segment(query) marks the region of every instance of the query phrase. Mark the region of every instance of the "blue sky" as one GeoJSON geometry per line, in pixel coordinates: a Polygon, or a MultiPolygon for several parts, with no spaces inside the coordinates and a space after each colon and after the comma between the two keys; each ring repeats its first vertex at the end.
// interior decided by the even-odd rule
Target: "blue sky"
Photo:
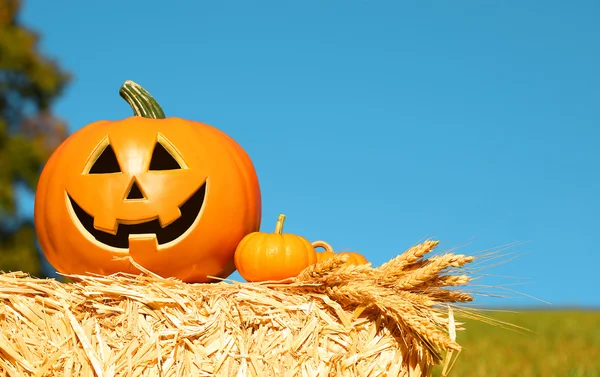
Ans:
{"type": "MultiPolygon", "coordinates": [[[[99,119],[121,119],[132,113],[117,91],[127,78],[142,84],[158,99],[167,114],[200,121],[219,127],[240,143],[254,160],[263,194],[263,231],[272,231],[279,212],[287,215],[286,230],[312,240],[325,239],[337,250],[358,250],[377,266],[427,236],[441,240],[439,252],[459,246],[458,252],[480,255],[483,250],[522,241],[504,253],[517,252],[518,258],[478,272],[492,275],[476,282],[482,285],[504,286],[552,303],[548,304],[501,289],[482,290],[512,298],[477,297],[476,304],[502,306],[600,306],[597,277],[600,253],[595,242],[600,230],[600,154],[598,150],[600,118],[600,5],[593,1],[375,1],[178,1],[169,4],[137,0],[92,2],[70,0],[56,3],[26,0],[22,20],[42,34],[41,47],[76,76],[54,109],[75,130],[99,119]]],[[[31,201],[26,199],[22,211],[32,213],[31,201]]]]}

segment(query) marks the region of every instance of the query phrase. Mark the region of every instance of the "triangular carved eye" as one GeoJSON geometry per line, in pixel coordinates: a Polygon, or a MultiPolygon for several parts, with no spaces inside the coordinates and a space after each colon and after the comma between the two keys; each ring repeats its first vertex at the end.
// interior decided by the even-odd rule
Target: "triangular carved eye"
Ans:
{"type": "Polygon", "coordinates": [[[172,170],[181,169],[181,167],[174,157],[170,154],[164,146],[159,142],[157,142],[154,148],[150,163],[149,170],[151,171],[168,170],[172,170]]]}
{"type": "Polygon", "coordinates": [[[116,155],[111,145],[107,143],[107,145],[100,155],[98,157],[90,169],[88,174],[98,174],[117,173],[121,171],[116,155]]]}

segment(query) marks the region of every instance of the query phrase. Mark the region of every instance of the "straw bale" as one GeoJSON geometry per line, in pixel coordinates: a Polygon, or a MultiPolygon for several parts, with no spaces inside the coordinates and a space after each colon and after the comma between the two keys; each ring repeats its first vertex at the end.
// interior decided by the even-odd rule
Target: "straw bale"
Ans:
{"type": "Polygon", "coordinates": [[[99,276],[68,276],[75,282],[63,283],[53,279],[38,279],[21,272],[0,273],[0,376],[103,376],[430,376],[433,365],[441,361],[444,352],[461,350],[453,334],[458,325],[449,317],[448,304],[471,300],[469,295],[447,288],[469,283],[467,275],[443,275],[458,269],[474,259],[463,255],[447,254],[423,259],[437,245],[437,241],[425,241],[377,268],[370,265],[350,266],[342,264],[348,257],[341,255],[309,267],[290,283],[257,283],[221,282],[209,284],[189,284],[173,279],[165,279],[152,274],[99,276]]]}

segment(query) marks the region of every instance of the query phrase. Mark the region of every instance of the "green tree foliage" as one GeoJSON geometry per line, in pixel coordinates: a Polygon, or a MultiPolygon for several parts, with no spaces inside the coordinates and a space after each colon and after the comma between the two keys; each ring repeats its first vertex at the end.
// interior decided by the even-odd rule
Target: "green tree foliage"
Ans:
{"type": "Polygon", "coordinates": [[[35,190],[41,169],[52,152],[67,136],[66,125],[55,117],[51,111],[52,102],[59,96],[70,79],[70,75],[62,70],[55,61],[43,56],[38,47],[39,35],[20,23],[18,17],[22,4],[21,0],[0,0],[0,270],[5,271],[21,270],[40,277],[40,261],[35,244],[35,233],[30,220],[19,218],[17,211],[17,187],[24,187],[29,190],[35,190]]]}

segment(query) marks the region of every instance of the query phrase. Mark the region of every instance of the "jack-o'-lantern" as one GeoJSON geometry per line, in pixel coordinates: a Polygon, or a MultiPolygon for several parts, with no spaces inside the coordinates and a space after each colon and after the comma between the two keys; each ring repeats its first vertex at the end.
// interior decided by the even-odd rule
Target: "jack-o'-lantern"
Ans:
{"type": "Polygon", "coordinates": [[[49,262],[60,272],[70,274],[96,273],[105,275],[119,272],[140,273],[136,265],[164,277],[175,277],[188,282],[210,282],[212,277],[228,277],[235,269],[233,258],[236,246],[248,234],[259,230],[261,215],[261,199],[258,178],[249,156],[234,140],[221,131],[204,123],[173,117],[166,118],[160,107],[147,91],[128,80],[119,91],[134,110],[134,116],[118,121],[96,121],[77,131],[61,144],[49,159],[41,175],[35,198],[35,225],[41,247],[49,262]]]}

